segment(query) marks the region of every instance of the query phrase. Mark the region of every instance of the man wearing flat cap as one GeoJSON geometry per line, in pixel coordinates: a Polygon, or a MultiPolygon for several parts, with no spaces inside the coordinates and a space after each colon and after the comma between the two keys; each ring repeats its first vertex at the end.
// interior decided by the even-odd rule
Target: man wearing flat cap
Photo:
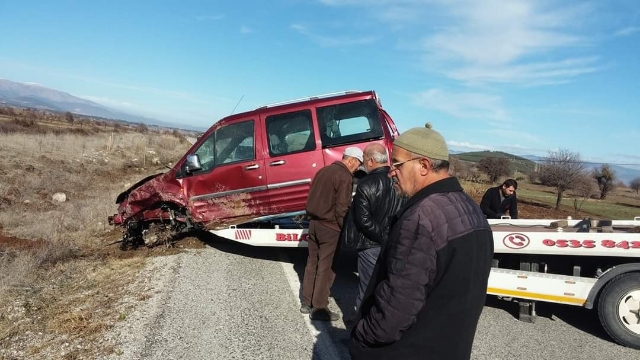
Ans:
{"type": "Polygon", "coordinates": [[[301,312],[309,315],[312,320],[329,321],[335,321],[339,319],[339,315],[328,308],[330,289],[335,278],[332,265],[344,219],[350,205],[353,188],[353,174],[363,163],[363,151],[356,147],[348,147],[344,150],[342,159],[320,169],[315,176],[312,182],[306,206],[306,213],[309,218],[308,257],[303,278],[301,312]]]}
{"type": "Polygon", "coordinates": [[[491,228],[479,207],[463,190],[457,179],[448,175],[449,157],[447,146],[442,136],[428,124],[424,127],[412,128],[399,136],[394,142],[390,175],[399,194],[409,199],[392,220],[388,241],[382,250],[371,279],[351,335],[350,352],[353,359],[469,359],[478,320],[485,302],[488,279],[493,255],[493,238],[491,228]]]}

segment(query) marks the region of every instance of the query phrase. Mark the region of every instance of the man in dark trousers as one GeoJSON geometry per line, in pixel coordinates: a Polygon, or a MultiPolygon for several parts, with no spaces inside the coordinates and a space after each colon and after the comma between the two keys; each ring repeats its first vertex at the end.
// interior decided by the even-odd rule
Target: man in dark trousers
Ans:
{"type": "Polygon", "coordinates": [[[390,173],[400,194],[408,198],[407,202],[393,218],[387,243],[382,250],[359,311],[359,316],[351,335],[350,352],[353,360],[398,359],[469,359],[478,321],[484,305],[493,254],[493,238],[491,228],[479,207],[463,190],[457,179],[449,175],[448,149],[443,138],[428,123],[426,127],[413,128],[400,135],[394,142],[390,173]]]}
{"type": "Polygon", "coordinates": [[[518,186],[517,181],[513,179],[507,179],[501,186],[489,188],[483,196],[480,206],[483,212],[488,219],[499,219],[508,213],[512,219],[517,219],[518,217],[516,190],[518,186]]]}
{"type": "Polygon", "coordinates": [[[335,278],[335,274],[332,268],[333,259],[339,241],[339,237],[343,222],[350,205],[353,188],[353,174],[363,163],[363,151],[356,147],[349,147],[344,150],[342,160],[333,163],[319,170],[313,179],[306,206],[306,212],[309,219],[308,256],[303,279],[301,312],[310,314],[311,320],[334,321],[339,320],[339,315],[328,309],[330,289],[335,278]]]}
{"type": "Polygon", "coordinates": [[[393,182],[389,176],[388,155],[385,147],[377,142],[367,146],[364,150],[364,167],[368,174],[360,181],[351,205],[352,217],[354,228],[354,233],[349,241],[354,242],[358,252],[358,265],[359,289],[356,301],[356,309],[359,307],[365,292],[376,262],[380,253],[381,246],[386,242],[389,231],[389,218],[397,212],[405,201],[398,194],[393,186],[393,182]]]}

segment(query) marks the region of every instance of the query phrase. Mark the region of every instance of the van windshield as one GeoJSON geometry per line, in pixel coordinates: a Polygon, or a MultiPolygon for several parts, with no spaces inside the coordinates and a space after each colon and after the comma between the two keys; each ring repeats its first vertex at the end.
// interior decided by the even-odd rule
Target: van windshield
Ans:
{"type": "Polygon", "coordinates": [[[323,147],[327,147],[369,140],[380,139],[384,136],[382,128],[381,116],[377,106],[373,99],[364,100],[316,108],[323,147]]]}

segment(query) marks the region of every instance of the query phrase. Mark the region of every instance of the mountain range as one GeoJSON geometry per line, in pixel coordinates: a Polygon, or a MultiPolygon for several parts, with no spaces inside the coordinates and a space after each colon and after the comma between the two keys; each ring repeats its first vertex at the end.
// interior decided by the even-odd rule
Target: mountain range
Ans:
{"type": "Polygon", "coordinates": [[[0,79],[0,106],[13,106],[61,112],[71,112],[77,114],[114,120],[119,120],[136,123],[142,123],[161,127],[178,128],[193,130],[203,130],[200,128],[196,128],[186,125],[167,122],[152,118],[131,114],[111,109],[95,102],[77,97],[65,92],[45,87],[38,84],[14,82],[6,79],[0,79]]]}
{"type": "MultiPolygon", "coordinates": [[[[547,159],[548,158],[534,155],[515,155],[498,151],[479,151],[477,152],[457,152],[455,155],[452,151],[452,155],[453,155],[461,160],[472,162],[477,162],[486,157],[502,157],[509,158],[512,163],[512,169],[525,173],[527,173],[535,168],[535,164],[545,164],[547,159]]],[[[610,167],[615,173],[617,179],[629,184],[634,178],[640,178],[640,170],[609,163],[610,167]]],[[[596,162],[589,162],[585,161],[586,166],[590,170],[601,167],[604,163],[596,162]]]]}
{"type": "Polygon", "coordinates": [[[475,152],[464,152],[453,155],[461,160],[471,162],[478,162],[484,158],[506,158],[510,160],[510,164],[511,170],[526,174],[527,174],[533,171],[536,165],[534,161],[512,154],[499,151],[479,151],[475,152]]]}

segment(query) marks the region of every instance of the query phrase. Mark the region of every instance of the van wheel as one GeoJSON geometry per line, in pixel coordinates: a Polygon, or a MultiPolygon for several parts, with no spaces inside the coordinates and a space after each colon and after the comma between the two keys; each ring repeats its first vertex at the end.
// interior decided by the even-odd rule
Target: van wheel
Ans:
{"type": "Polygon", "coordinates": [[[600,296],[598,304],[598,312],[601,323],[608,334],[617,342],[623,345],[633,348],[640,349],[640,273],[626,273],[618,276],[611,280],[604,288],[600,296]]]}

